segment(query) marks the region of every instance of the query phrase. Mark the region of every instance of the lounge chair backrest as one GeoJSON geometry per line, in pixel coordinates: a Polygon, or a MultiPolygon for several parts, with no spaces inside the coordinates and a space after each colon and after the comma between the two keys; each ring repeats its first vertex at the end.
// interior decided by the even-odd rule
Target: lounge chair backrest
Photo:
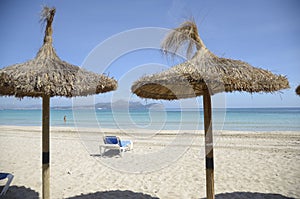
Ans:
{"type": "Polygon", "coordinates": [[[0,199],[1,197],[1,196],[5,195],[14,177],[12,174],[8,173],[0,173],[0,180],[2,180],[6,178],[8,179],[5,185],[0,194],[0,199]]]}
{"type": "Polygon", "coordinates": [[[104,143],[107,144],[119,144],[119,140],[118,137],[114,136],[105,136],[104,139],[104,143]]]}

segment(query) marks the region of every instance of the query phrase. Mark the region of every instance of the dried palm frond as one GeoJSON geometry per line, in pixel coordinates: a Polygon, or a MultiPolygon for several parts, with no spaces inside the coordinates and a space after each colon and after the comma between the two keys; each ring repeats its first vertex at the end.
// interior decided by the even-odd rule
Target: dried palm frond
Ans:
{"type": "Polygon", "coordinates": [[[165,99],[170,100],[194,97],[203,95],[209,86],[210,95],[223,92],[245,91],[250,93],[261,92],[268,92],[272,93],[280,90],[289,88],[289,83],[287,78],[282,75],[277,75],[267,70],[255,67],[243,61],[218,57],[206,48],[199,35],[196,25],[193,21],[187,21],[172,31],[167,36],[162,45],[163,50],[167,53],[173,53],[166,50],[173,50],[176,52],[183,44],[188,43],[188,54],[191,53],[191,46],[195,44],[197,51],[192,58],[185,62],[172,67],[165,71],[155,74],[143,77],[132,84],[131,90],[138,96],[145,98],[160,99],[165,99]]]}
{"type": "Polygon", "coordinates": [[[54,7],[50,8],[46,6],[44,6],[40,14],[40,21],[44,27],[44,24],[46,24],[44,40],[44,44],[48,42],[51,43],[52,43],[52,32],[53,32],[52,28],[52,24],[53,20],[56,10],[54,7]]]}
{"type": "Polygon", "coordinates": [[[50,19],[52,11],[53,12],[55,12],[56,9],[54,7],[50,8],[48,6],[44,6],[40,13],[40,20],[41,22],[45,22],[50,19]]]}
{"type": "Polygon", "coordinates": [[[193,20],[189,21],[187,21],[183,23],[177,28],[171,31],[162,42],[161,47],[164,53],[165,54],[169,54],[173,56],[178,52],[181,47],[187,46],[186,55],[188,59],[191,58],[192,55],[194,51],[194,46],[198,50],[201,48],[206,48],[199,35],[198,32],[197,26],[193,20]]]}
{"type": "Polygon", "coordinates": [[[55,13],[55,8],[44,7],[41,13],[42,19],[46,22],[46,26],[44,39],[44,43],[38,52],[35,58],[24,63],[11,65],[0,70],[0,96],[8,96],[12,95],[21,98],[26,96],[33,97],[42,97],[43,95],[47,95],[51,97],[56,96],[74,97],[75,96],[83,96],[107,92],[117,89],[117,81],[104,75],[96,74],[85,70],[77,66],[68,63],[60,59],[53,48],[52,41],[52,23],[55,13]]]}

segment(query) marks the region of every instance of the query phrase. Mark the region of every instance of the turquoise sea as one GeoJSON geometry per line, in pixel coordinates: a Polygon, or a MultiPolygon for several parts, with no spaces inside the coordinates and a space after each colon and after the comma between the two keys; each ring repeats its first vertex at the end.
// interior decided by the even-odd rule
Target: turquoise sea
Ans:
{"type": "MultiPolygon", "coordinates": [[[[177,110],[153,111],[149,110],[137,111],[138,110],[126,111],[96,110],[63,110],[51,109],[51,126],[67,126],[111,128],[118,129],[154,129],[177,130],[177,129],[188,130],[203,129],[203,114],[202,110],[177,110]],[[65,115],[67,119],[66,124],[63,119],[65,115]]],[[[228,108],[226,109],[213,110],[213,128],[217,130],[259,131],[300,131],[300,108],[228,108]]],[[[0,125],[35,126],[41,126],[42,120],[42,110],[0,110],[0,125]]]]}

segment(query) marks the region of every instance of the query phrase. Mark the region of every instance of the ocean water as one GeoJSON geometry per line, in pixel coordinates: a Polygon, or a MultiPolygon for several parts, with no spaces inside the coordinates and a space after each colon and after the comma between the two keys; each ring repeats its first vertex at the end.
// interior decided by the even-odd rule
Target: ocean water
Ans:
{"type": "MultiPolygon", "coordinates": [[[[203,129],[203,114],[202,110],[185,110],[145,111],[121,111],[99,110],[60,110],[52,109],[50,117],[50,126],[93,127],[120,129],[141,129],[188,130],[203,129]],[[66,124],[63,119],[65,115],[67,119],[66,124]]],[[[258,131],[300,131],[300,108],[230,108],[226,109],[213,109],[213,129],[218,130],[258,131]]],[[[41,126],[42,122],[42,110],[0,110],[0,125],[35,126],[41,126]]]]}

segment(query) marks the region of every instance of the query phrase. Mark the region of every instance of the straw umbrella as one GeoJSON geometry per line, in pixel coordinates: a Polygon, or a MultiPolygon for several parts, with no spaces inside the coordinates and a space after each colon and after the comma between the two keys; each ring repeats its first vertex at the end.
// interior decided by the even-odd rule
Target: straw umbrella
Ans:
{"type": "Polygon", "coordinates": [[[162,44],[162,48],[165,53],[176,53],[183,46],[187,46],[187,55],[189,58],[193,51],[193,47],[196,47],[196,51],[191,59],[181,64],[174,66],[163,72],[143,77],[133,83],[131,90],[138,96],[143,98],[162,99],[171,100],[203,96],[204,118],[205,140],[206,166],[206,182],[207,198],[214,198],[214,173],[213,150],[212,120],[211,105],[211,95],[221,92],[245,91],[250,93],[259,92],[274,92],[282,89],[289,88],[289,83],[286,77],[279,75],[274,75],[269,71],[253,67],[247,63],[242,61],[223,58],[219,58],[207,49],[200,37],[195,22],[191,21],[187,21],[180,26],[169,33],[166,37],[162,44]]]}
{"type": "Polygon", "coordinates": [[[300,95],[300,86],[299,84],[295,91],[297,95],[300,95]]]}
{"type": "Polygon", "coordinates": [[[42,166],[43,198],[49,198],[50,169],[49,162],[49,117],[50,97],[57,96],[73,97],[76,96],[84,96],[106,92],[114,90],[117,88],[117,83],[114,79],[101,75],[96,74],[85,70],[61,60],[57,55],[52,45],[52,24],[55,13],[55,8],[44,7],[41,14],[43,19],[46,23],[44,41],[35,58],[24,63],[12,65],[4,68],[0,70],[0,96],[14,96],[19,98],[28,97],[42,97],[42,118],[42,166]]]}

